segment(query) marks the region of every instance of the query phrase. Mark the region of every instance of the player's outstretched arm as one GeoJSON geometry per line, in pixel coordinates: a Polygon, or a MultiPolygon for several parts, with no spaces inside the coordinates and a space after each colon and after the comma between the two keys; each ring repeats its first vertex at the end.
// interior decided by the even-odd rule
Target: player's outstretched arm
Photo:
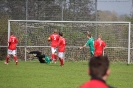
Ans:
{"type": "Polygon", "coordinates": [[[80,47],[79,49],[82,49],[86,47],[86,43],[85,45],[80,47]]]}

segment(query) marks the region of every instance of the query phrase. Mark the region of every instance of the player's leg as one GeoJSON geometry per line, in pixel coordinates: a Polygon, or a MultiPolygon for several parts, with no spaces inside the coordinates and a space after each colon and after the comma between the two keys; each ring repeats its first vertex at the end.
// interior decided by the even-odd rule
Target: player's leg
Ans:
{"type": "Polygon", "coordinates": [[[7,64],[8,65],[10,57],[10,54],[12,54],[12,50],[8,49],[7,52],[7,54],[5,64],[7,64]]]}
{"type": "Polygon", "coordinates": [[[18,63],[18,59],[16,54],[16,50],[14,50],[13,49],[12,54],[14,58],[14,60],[17,66],[18,63]]]}
{"type": "Polygon", "coordinates": [[[94,55],[94,51],[90,51],[91,57],[95,56],[94,55]]]}
{"type": "Polygon", "coordinates": [[[57,48],[51,47],[52,55],[51,56],[52,62],[56,63],[57,58],[56,49],[57,48]]]}
{"type": "Polygon", "coordinates": [[[8,66],[10,56],[9,53],[6,57],[5,65],[6,63],[8,66]]]}
{"type": "Polygon", "coordinates": [[[51,59],[53,62],[54,56],[54,49],[55,48],[51,47],[51,53],[52,51],[51,59]]]}
{"type": "Polygon", "coordinates": [[[37,51],[32,51],[27,54],[34,54],[41,55],[41,52],[37,51]]]}
{"type": "Polygon", "coordinates": [[[58,55],[57,57],[57,50],[55,48],[54,55],[54,63],[56,63],[57,59],[58,55]]]}
{"type": "Polygon", "coordinates": [[[46,61],[42,58],[45,58],[45,55],[38,55],[34,56],[37,57],[40,63],[46,63],[46,61]]]}
{"type": "Polygon", "coordinates": [[[58,55],[60,62],[60,66],[63,66],[64,64],[64,52],[59,52],[58,55]]]}

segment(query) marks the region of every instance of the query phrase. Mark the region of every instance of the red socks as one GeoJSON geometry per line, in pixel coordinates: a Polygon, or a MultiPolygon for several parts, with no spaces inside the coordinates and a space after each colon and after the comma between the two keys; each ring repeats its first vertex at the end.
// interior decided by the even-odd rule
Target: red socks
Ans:
{"type": "Polygon", "coordinates": [[[8,63],[10,56],[7,56],[6,59],[6,63],[8,63]]]}
{"type": "MultiPolygon", "coordinates": [[[[18,64],[18,60],[17,56],[13,56],[15,61],[16,65],[18,64]]],[[[5,64],[8,64],[10,56],[8,56],[7,55],[5,64]]]]}
{"type": "Polygon", "coordinates": [[[14,56],[14,59],[16,63],[16,66],[18,64],[18,60],[17,56],[14,56]]]}
{"type": "Polygon", "coordinates": [[[59,58],[60,62],[60,66],[63,66],[64,64],[64,59],[59,58]]]}
{"type": "Polygon", "coordinates": [[[52,54],[51,59],[56,62],[57,60],[57,55],[53,54],[52,54]]]}

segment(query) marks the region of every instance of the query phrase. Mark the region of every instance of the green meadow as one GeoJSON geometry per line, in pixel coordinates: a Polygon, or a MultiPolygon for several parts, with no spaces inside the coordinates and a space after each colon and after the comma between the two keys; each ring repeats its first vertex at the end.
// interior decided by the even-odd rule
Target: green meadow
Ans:
{"type": "MultiPolygon", "coordinates": [[[[4,61],[0,61],[0,88],[78,88],[78,86],[79,86],[90,79],[90,78],[87,73],[88,66],[88,62],[87,61],[71,62],[65,62],[65,65],[62,67],[59,66],[59,62],[58,62],[55,64],[41,64],[37,61],[36,60],[34,61],[29,61],[23,62],[25,61],[19,61],[19,64],[17,65],[12,61],[7,65],[4,64],[4,61]]],[[[125,63],[111,63],[110,65],[111,73],[107,80],[107,84],[108,84],[117,88],[133,88],[133,64],[128,65],[125,63]]]]}

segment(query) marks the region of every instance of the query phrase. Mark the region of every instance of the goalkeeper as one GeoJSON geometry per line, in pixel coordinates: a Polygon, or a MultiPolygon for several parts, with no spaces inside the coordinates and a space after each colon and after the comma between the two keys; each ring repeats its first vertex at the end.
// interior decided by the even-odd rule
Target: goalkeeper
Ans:
{"type": "Polygon", "coordinates": [[[27,54],[36,54],[35,57],[37,57],[40,63],[50,63],[51,61],[49,57],[43,54],[42,56],[41,52],[37,51],[32,51],[27,54]]]}

